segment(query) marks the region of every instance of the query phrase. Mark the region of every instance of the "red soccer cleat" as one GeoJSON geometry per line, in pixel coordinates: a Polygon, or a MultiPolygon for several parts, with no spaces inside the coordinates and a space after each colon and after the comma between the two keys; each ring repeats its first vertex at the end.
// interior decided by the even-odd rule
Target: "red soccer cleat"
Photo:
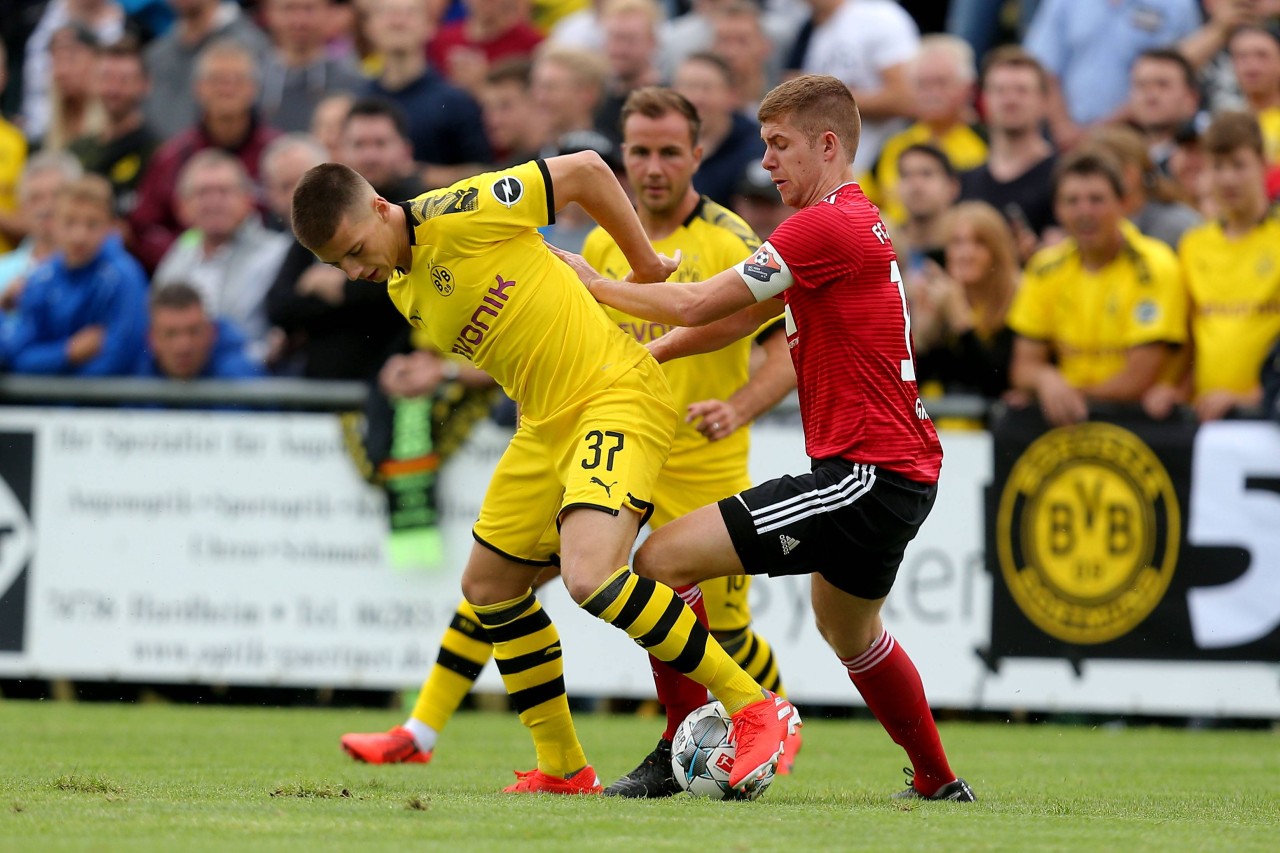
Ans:
{"type": "Polygon", "coordinates": [[[384,733],[349,733],[341,736],[341,747],[355,760],[371,764],[428,763],[433,755],[433,751],[422,751],[417,745],[411,733],[400,725],[384,733]]]}
{"type": "Polygon", "coordinates": [[[784,753],[786,739],[801,726],[800,714],[789,701],[766,690],[766,698],[745,707],[732,715],[733,729],[732,735],[736,745],[736,755],[729,779],[730,786],[745,792],[777,766],[780,756],[784,753]]]}
{"type": "Polygon", "coordinates": [[[517,782],[503,789],[504,793],[526,794],[533,793],[544,793],[578,795],[602,794],[603,789],[598,776],[591,766],[587,765],[568,779],[564,779],[546,774],[536,769],[529,771],[515,771],[517,782]]]}

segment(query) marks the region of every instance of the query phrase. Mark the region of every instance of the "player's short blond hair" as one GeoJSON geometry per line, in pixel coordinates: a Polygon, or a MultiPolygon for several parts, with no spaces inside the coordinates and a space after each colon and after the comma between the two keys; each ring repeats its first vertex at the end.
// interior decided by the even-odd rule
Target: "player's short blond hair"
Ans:
{"type": "Polygon", "coordinates": [[[768,93],[761,103],[757,115],[761,124],[787,120],[804,134],[813,145],[824,132],[833,132],[840,141],[849,163],[853,163],[860,137],[860,116],[855,99],[845,84],[834,76],[809,74],[797,77],[780,84],[768,93]]]}

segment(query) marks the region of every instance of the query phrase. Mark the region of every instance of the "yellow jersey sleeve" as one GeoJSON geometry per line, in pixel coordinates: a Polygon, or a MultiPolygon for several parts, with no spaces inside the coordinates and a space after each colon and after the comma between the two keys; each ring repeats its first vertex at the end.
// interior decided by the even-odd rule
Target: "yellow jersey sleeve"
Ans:
{"type": "Polygon", "coordinates": [[[1129,290],[1129,321],[1124,341],[1127,346],[1132,347],[1155,343],[1181,344],[1186,342],[1188,334],[1187,317],[1187,294],[1178,260],[1173,250],[1162,242],[1136,234],[1130,235],[1130,245],[1135,253],[1133,283],[1129,290]]]}
{"type": "Polygon", "coordinates": [[[485,252],[495,245],[554,222],[554,202],[549,175],[543,162],[539,159],[500,172],[484,173],[458,182],[443,190],[429,191],[410,201],[407,206],[415,222],[415,241],[418,245],[448,242],[454,255],[474,256],[485,252]]]}

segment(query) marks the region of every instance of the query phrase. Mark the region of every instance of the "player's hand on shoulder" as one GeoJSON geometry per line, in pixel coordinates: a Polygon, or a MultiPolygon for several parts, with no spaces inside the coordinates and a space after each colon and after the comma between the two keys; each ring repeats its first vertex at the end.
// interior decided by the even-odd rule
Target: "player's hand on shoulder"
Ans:
{"type": "Polygon", "coordinates": [[[590,265],[581,255],[568,251],[547,243],[547,246],[553,254],[570,267],[589,290],[596,281],[603,280],[603,276],[590,265]]]}

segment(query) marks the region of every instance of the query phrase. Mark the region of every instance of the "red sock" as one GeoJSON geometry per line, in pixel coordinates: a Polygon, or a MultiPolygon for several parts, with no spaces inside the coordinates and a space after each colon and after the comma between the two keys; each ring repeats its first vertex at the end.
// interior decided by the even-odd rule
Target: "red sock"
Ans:
{"type": "MultiPolygon", "coordinates": [[[[664,706],[667,719],[667,724],[663,739],[672,740],[679,725],[691,712],[708,701],[707,688],[663,662],[650,655],[650,660],[658,699],[664,706]]],[[[673,588],[676,592],[694,612],[701,624],[706,628],[708,619],[700,588],[695,584],[673,588]]]]}
{"type": "Polygon", "coordinates": [[[868,707],[896,743],[907,752],[914,769],[914,787],[923,794],[932,795],[938,788],[956,779],[950,768],[917,670],[905,651],[885,629],[868,650],[851,659],[841,659],[853,683],[864,699],[868,707]]]}

